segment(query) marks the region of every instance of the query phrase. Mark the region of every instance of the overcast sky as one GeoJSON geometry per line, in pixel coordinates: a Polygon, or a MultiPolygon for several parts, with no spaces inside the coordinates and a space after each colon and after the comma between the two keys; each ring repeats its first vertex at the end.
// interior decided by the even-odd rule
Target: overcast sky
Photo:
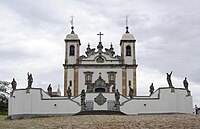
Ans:
{"type": "Polygon", "coordinates": [[[71,32],[70,27],[70,16],[73,15],[74,19],[75,32],[79,37],[81,41],[81,54],[84,54],[88,43],[90,43],[91,47],[96,47],[98,43],[98,38],[97,33],[103,32],[102,40],[104,47],[108,47],[112,43],[117,55],[121,54],[120,53],[119,43],[122,36],[125,32],[125,17],[129,16],[129,31],[136,37],[136,51],[138,68],[137,69],[137,79],[138,95],[149,95],[149,86],[153,81],[155,88],[167,86],[166,75],[167,72],[173,71],[172,78],[173,86],[183,88],[182,82],[184,77],[188,77],[189,87],[192,93],[194,100],[194,104],[200,105],[200,26],[200,0],[194,0],[191,1],[185,0],[106,0],[96,1],[94,0],[13,0],[0,0],[0,80],[11,81],[14,76],[18,83],[18,88],[27,88],[27,72],[32,72],[34,79],[33,87],[42,87],[45,91],[49,83],[53,84],[53,90],[57,90],[59,84],[63,94],[63,76],[64,50],[64,39],[67,34],[71,32]]]}

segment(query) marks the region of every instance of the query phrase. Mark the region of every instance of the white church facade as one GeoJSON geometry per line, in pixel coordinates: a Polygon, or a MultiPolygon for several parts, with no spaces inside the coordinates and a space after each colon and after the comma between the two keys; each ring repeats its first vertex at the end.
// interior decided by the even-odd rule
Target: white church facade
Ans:
{"type": "Polygon", "coordinates": [[[103,45],[101,41],[101,36],[104,35],[100,32],[98,35],[100,36],[99,43],[96,51],[95,48],[90,48],[89,43],[86,51],[86,55],[79,56],[80,45],[80,40],[77,34],[75,34],[72,25],[72,32],[66,36],[65,41],[65,53],[64,74],[64,96],[67,96],[67,91],[68,87],[71,87],[73,97],[81,93],[81,90],[84,89],[88,92],[114,92],[117,88],[121,94],[125,96],[128,96],[129,87],[133,88],[134,96],[136,96],[136,68],[137,68],[135,52],[135,43],[136,41],[133,35],[129,33],[127,25],[126,29],[126,33],[122,37],[120,41],[121,55],[115,55],[114,49],[111,43],[110,48],[106,48],[103,51],[103,45]],[[98,80],[100,76],[102,80],[98,80]],[[99,83],[105,83],[103,84],[97,84],[99,83]]]}
{"type": "Polygon", "coordinates": [[[146,96],[137,96],[136,71],[137,66],[136,62],[135,47],[136,40],[132,34],[128,30],[128,26],[126,27],[126,31],[119,42],[121,50],[121,55],[115,55],[115,53],[112,44],[107,48],[103,49],[103,44],[101,41],[102,32],[98,34],[100,38],[97,48],[90,48],[89,43],[85,55],[80,56],[80,50],[81,42],[74,30],[73,25],[71,33],[66,36],[65,41],[65,61],[63,65],[64,69],[64,96],[53,96],[50,85],[47,92],[40,88],[34,88],[34,86],[29,86],[23,89],[14,89],[10,98],[9,99],[9,106],[8,115],[13,119],[41,116],[50,116],[73,115],[85,112],[86,114],[89,112],[95,114],[95,111],[107,111],[103,113],[121,113],[129,115],[148,114],[165,114],[180,113],[193,114],[192,97],[188,89],[184,88],[176,88],[172,86],[161,87],[155,91],[153,89],[150,95],[146,96]]]}

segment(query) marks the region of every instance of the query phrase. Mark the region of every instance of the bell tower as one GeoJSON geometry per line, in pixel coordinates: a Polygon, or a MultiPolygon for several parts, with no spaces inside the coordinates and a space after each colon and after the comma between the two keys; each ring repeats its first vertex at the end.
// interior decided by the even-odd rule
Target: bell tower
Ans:
{"type": "Polygon", "coordinates": [[[134,92],[133,94],[135,97],[137,92],[136,83],[136,70],[137,66],[136,61],[135,48],[135,44],[136,40],[132,34],[130,33],[129,32],[128,22],[128,18],[126,18],[126,31],[123,35],[120,41],[121,52],[122,62],[122,94],[126,96],[127,96],[127,94],[129,87],[133,87],[134,92]],[[131,76],[133,78],[128,77],[127,75],[131,76]],[[128,72],[131,70],[132,70],[132,73],[128,72]]]}
{"type": "Polygon", "coordinates": [[[68,86],[70,86],[72,90],[72,95],[78,95],[78,69],[77,64],[79,63],[78,59],[79,57],[80,43],[80,38],[79,40],[77,33],[76,35],[74,31],[73,20],[73,16],[70,22],[71,22],[71,33],[67,35],[65,39],[64,38],[65,44],[65,63],[63,64],[64,68],[64,96],[67,96],[67,90],[68,86]]]}

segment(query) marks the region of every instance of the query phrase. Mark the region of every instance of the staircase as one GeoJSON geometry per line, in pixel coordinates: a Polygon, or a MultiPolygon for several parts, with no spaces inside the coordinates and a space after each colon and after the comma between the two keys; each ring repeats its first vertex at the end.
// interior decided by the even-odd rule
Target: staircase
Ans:
{"type": "Polygon", "coordinates": [[[73,115],[76,115],[74,116],[79,115],[128,115],[120,111],[114,111],[100,110],[94,110],[92,111],[81,111],[78,113],[73,115]]]}

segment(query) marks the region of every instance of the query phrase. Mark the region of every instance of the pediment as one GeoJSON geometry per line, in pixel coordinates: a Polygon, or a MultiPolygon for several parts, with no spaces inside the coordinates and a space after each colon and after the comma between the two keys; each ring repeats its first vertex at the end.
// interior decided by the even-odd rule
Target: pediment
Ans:
{"type": "Polygon", "coordinates": [[[94,52],[88,56],[80,56],[79,58],[79,62],[80,64],[85,63],[83,64],[88,63],[93,63],[91,62],[95,63],[100,64],[98,63],[114,62],[118,64],[119,64],[120,60],[121,62],[121,57],[119,56],[114,56],[107,52],[97,51],[99,52],[94,52]]]}

